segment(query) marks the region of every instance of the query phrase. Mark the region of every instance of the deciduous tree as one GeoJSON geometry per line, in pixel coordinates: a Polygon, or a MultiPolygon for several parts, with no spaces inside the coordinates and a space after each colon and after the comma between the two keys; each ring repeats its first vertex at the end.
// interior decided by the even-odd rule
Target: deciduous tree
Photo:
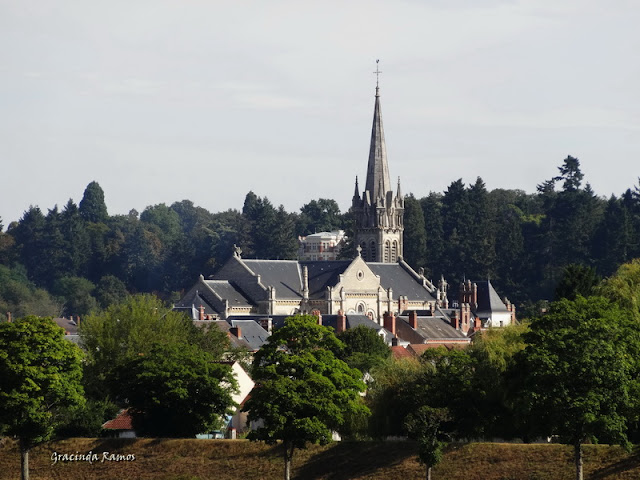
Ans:
{"type": "Polygon", "coordinates": [[[518,355],[518,369],[524,373],[520,404],[521,412],[529,418],[533,433],[546,436],[557,435],[561,441],[573,445],[577,480],[583,479],[583,457],[581,445],[588,440],[628,445],[627,435],[628,415],[635,402],[630,393],[635,387],[633,375],[637,343],[637,329],[627,324],[629,315],[602,297],[579,297],[572,301],[564,299],[553,303],[548,314],[534,320],[524,338],[528,346],[518,355]]]}
{"type": "Polygon", "coordinates": [[[275,332],[254,358],[253,378],[256,385],[244,407],[249,413],[249,420],[262,420],[263,426],[250,433],[249,439],[275,443],[281,440],[284,451],[284,480],[289,480],[292,457],[296,448],[304,448],[309,443],[328,443],[332,438],[332,432],[344,429],[348,419],[369,413],[358,394],[365,389],[360,372],[335,357],[333,352],[341,347],[341,343],[329,328],[319,325],[316,318],[311,316],[296,316],[287,318],[285,325],[275,332]]]}
{"type": "Polygon", "coordinates": [[[32,447],[50,438],[58,420],[55,415],[56,409],[71,405],[81,405],[84,401],[82,385],[81,350],[74,344],[64,339],[64,331],[49,318],[25,317],[17,321],[0,323],[0,430],[9,435],[16,436],[20,442],[22,480],[29,480],[29,452],[32,447]]]}

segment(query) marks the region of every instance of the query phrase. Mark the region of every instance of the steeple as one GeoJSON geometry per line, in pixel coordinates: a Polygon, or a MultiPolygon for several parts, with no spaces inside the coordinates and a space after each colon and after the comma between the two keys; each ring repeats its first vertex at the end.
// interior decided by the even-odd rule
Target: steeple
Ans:
{"type": "Polygon", "coordinates": [[[376,86],[374,113],[371,137],[370,148],[365,189],[369,191],[373,199],[377,199],[380,196],[385,197],[387,191],[391,191],[385,141],[380,104],[379,87],[376,86]]]}
{"type": "Polygon", "coordinates": [[[397,262],[403,254],[403,230],[404,200],[401,193],[399,178],[395,198],[391,187],[380,105],[379,72],[377,67],[375,74],[377,74],[374,114],[366,179],[366,183],[362,191],[361,198],[357,177],[352,205],[352,212],[354,220],[354,242],[358,247],[359,255],[366,261],[374,262],[393,263],[397,262]]]}

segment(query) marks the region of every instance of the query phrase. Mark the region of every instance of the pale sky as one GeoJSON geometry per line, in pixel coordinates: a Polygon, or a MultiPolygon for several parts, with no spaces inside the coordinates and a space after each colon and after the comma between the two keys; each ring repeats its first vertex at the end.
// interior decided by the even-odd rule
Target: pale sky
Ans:
{"type": "Polygon", "coordinates": [[[400,175],[403,192],[422,197],[433,191],[443,192],[458,177],[468,184],[481,175],[489,188],[517,188],[532,193],[538,184],[554,176],[566,155],[579,157],[585,178],[600,196],[618,195],[638,183],[640,146],[640,2],[633,0],[325,0],[321,1],[195,0],[0,0],[0,215],[6,227],[33,203],[45,212],[57,204],[61,209],[70,197],[78,204],[88,183],[95,180],[103,187],[110,215],[186,199],[213,212],[240,207],[249,189],[294,212],[312,199],[334,198],[344,212],[350,204],[356,175],[364,182],[374,101],[376,59],[380,59],[381,103],[392,183],[400,175]]]}

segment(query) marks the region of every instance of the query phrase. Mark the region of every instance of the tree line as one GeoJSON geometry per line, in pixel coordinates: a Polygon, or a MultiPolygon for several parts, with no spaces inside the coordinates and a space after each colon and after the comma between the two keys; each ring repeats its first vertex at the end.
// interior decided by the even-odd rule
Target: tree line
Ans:
{"type": "MultiPolygon", "coordinates": [[[[247,258],[296,259],[298,246],[297,236],[342,228],[353,238],[351,213],[341,211],[333,199],[312,200],[293,213],[249,191],[241,209],[212,213],[188,200],[146,207],[142,213],[133,210],[127,215],[109,215],[101,187],[95,182],[89,183],[78,206],[71,200],[60,210],[56,205],[45,214],[38,206],[31,206],[20,219],[0,232],[0,311],[19,315],[49,313],[84,314],[122,299],[129,293],[154,293],[172,301],[200,275],[211,275],[230,257],[233,245],[239,246],[247,258]]],[[[457,179],[442,193],[432,192],[422,198],[409,194],[405,200],[404,259],[416,269],[423,268],[434,281],[443,274],[451,285],[466,279],[490,279],[499,292],[530,312],[539,300],[550,299],[566,265],[578,264],[593,268],[600,277],[610,275],[619,265],[640,255],[640,184],[608,199],[597,196],[583,178],[578,159],[570,156],[563,161],[557,176],[542,182],[534,194],[512,189],[488,190],[480,177],[470,186],[457,179]]],[[[344,249],[345,258],[354,253],[351,244],[344,249]]]]}

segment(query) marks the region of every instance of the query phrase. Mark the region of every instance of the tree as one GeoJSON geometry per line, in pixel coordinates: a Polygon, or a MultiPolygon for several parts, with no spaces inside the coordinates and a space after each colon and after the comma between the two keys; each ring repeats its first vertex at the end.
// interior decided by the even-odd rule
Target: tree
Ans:
{"type": "Polygon", "coordinates": [[[88,222],[99,223],[104,223],[108,220],[108,215],[104,197],[104,192],[100,186],[96,181],[93,181],[88,184],[84,192],[83,197],[79,205],[79,212],[81,217],[88,222]]]}
{"type": "Polygon", "coordinates": [[[573,445],[577,480],[583,479],[583,461],[581,444],[588,440],[628,445],[627,434],[628,414],[636,401],[630,393],[635,386],[632,378],[638,341],[637,329],[628,324],[628,314],[602,297],[578,297],[574,301],[563,299],[552,304],[548,314],[534,320],[524,337],[527,345],[518,355],[518,369],[524,376],[520,389],[520,408],[532,427],[532,433],[540,435],[557,435],[561,441],[573,445]]]}
{"type": "Polygon", "coordinates": [[[153,344],[149,353],[131,358],[120,372],[120,380],[123,384],[126,393],[136,432],[143,436],[166,437],[194,437],[199,433],[208,432],[221,427],[223,416],[232,413],[231,408],[234,404],[231,396],[237,385],[229,365],[216,362],[217,358],[196,345],[180,344],[153,344]]]}
{"type": "Polygon", "coordinates": [[[391,351],[381,336],[373,329],[360,324],[357,327],[345,330],[337,335],[337,338],[344,343],[345,348],[335,354],[351,367],[356,368],[362,372],[368,372],[373,368],[380,365],[390,357],[391,351]]]}
{"type": "Polygon", "coordinates": [[[427,257],[427,238],[423,213],[420,203],[412,194],[405,196],[404,227],[404,243],[403,254],[404,260],[415,268],[426,266],[427,257]]]}
{"type": "Polygon", "coordinates": [[[20,442],[22,480],[29,480],[29,452],[32,447],[50,438],[57,422],[56,409],[70,405],[81,405],[84,400],[81,382],[82,374],[80,349],[74,344],[64,339],[64,331],[49,318],[25,317],[12,323],[0,323],[0,428],[6,434],[18,437],[20,442]]]}
{"type": "Polygon", "coordinates": [[[249,420],[262,420],[264,425],[249,434],[249,440],[261,440],[271,444],[281,441],[283,446],[285,480],[290,478],[291,462],[295,448],[305,448],[308,443],[328,443],[332,437],[332,431],[340,432],[351,418],[369,414],[358,393],[366,389],[360,372],[335,357],[333,352],[343,347],[330,328],[318,325],[316,317],[301,315],[287,318],[284,325],[271,336],[266,344],[256,353],[253,366],[253,379],[257,383],[243,409],[249,412],[249,420]]]}
{"type": "Polygon", "coordinates": [[[426,469],[426,480],[431,480],[431,469],[441,461],[443,450],[446,445],[445,439],[447,438],[446,434],[441,430],[441,425],[449,420],[448,408],[434,408],[424,405],[413,412],[409,414],[405,423],[407,429],[411,437],[417,439],[418,443],[418,455],[421,463],[425,465],[426,469]]]}
{"type": "Polygon", "coordinates": [[[91,396],[99,399],[108,397],[122,402],[128,395],[119,379],[120,372],[125,369],[132,359],[149,354],[154,344],[181,345],[196,344],[219,360],[228,346],[228,338],[218,328],[210,328],[206,332],[193,325],[192,321],[182,313],[175,312],[168,308],[157,298],[151,295],[136,295],[127,298],[123,303],[112,305],[105,310],[84,318],[80,325],[79,331],[82,345],[87,352],[86,373],[86,386],[91,396]]]}
{"type": "Polygon", "coordinates": [[[306,204],[300,209],[301,213],[298,222],[297,232],[301,235],[307,235],[324,231],[333,231],[342,228],[342,219],[339,207],[335,200],[321,198],[317,200],[313,200],[306,204]]]}
{"type": "Polygon", "coordinates": [[[555,299],[558,300],[562,298],[573,300],[579,295],[587,297],[592,295],[596,286],[600,283],[600,279],[593,268],[576,264],[571,264],[565,267],[562,277],[555,290],[555,299]]]}

